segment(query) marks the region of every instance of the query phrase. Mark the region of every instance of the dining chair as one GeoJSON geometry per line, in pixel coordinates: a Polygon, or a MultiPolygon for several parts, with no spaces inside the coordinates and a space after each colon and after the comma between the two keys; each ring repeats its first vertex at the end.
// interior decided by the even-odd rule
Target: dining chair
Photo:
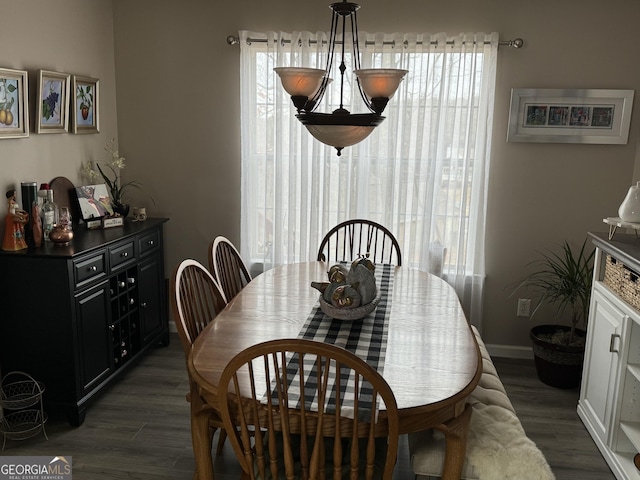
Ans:
{"type": "Polygon", "coordinates": [[[369,259],[375,263],[386,263],[401,266],[402,262],[401,250],[398,242],[394,235],[385,227],[375,222],[364,219],[352,219],[341,223],[332,228],[325,236],[321,242],[317,257],[317,261],[337,262],[344,261],[349,262],[353,260],[359,255],[369,255],[369,259]]]}
{"type": "Polygon", "coordinates": [[[229,393],[220,403],[220,411],[232,445],[242,468],[242,479],[286,478],[326,478],[342,478],[343,473],[351,478],[379,478],[391,480],[396,461],[399,438],[399,420],[397,404],[391,388],[377,371],[351,352],[331,344],[303,339],[281,339],[261,343],[245,349],[229,361],[220,378],[219,391],[229,393]]]}
{"type": "Polygon", "coordinates": [[[210,271],[221,287],[228,301],[234,298],[252,279],[250,274],[239,253],[233,244],[228,239],[223,236],[218,236],[211,242],[209,250],[209,265],[210,271]]]}
{"type": "MultiPolygon", "coordinates": [[[[214,320],[217,315],[226,305],[226,298],[218,283],[204,266],[195,260],[185,259],[175,269],[172,280],[170,300],[173,313],[173,317],[184,352],[187,360],[193,343],[205,327],[214,320]]],[[[209,412],[209,422],[211,439],[217,429],[220,429],[218,444],[216,452],[221,453],[227,435],[219,412],[202,400],[205,407],[209,412]]],[[[187,395],[187,401],[191,402],[191,390],[187,395]]],[[[190,386],[193,381],[189,376],[190,386]]]]}

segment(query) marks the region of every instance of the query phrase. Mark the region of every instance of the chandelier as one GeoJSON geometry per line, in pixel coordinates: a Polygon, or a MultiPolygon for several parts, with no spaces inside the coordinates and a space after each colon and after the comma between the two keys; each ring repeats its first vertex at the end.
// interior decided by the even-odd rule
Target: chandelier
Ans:
{"type": "Polygon", "coordinates": [[[325,69],[291,67],[278,67],[273,70],[279,75],[284,90],[290,95],[297,112],[296,117],[316,139],[325,144],[335,147],[339,157],[343,148],[359,143],[367,137],[385,118],[382,114],[389,100],[398,88],[399,84],[408,71],[397,69],[360,69],[360,60],[356,12],[361,6],[345,0],[329,5],[333,12],[326,65],[325,69]],[[344,108],[345,52],[347,19],[350,22],[354,70],[360,95],[370,113],[353,114],[344,108]],[[340,58],[340,106],[331,113],[322,113],[315,111],[324,96],[327,87],[332,80],[330,77],[337,43],[341,43],[340,58]],[[338,28],[341,22],[342,42],[337,41],[338,28]]]}

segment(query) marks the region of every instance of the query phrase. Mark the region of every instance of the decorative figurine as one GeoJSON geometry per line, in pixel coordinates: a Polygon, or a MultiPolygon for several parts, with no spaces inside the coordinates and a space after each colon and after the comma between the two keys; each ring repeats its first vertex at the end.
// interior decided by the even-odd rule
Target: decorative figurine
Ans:
{"type": "Polygon", "coordinates": [[[29,217],[29,213],[21,209],[16,200],[16,190],[12,189],[6,193],[7,203],[7,214],[5,220],[5,232],[2,245],[2,249],[6,251],[18,251],[28,248],[25,238],[25,225],[28,221],[29,217]]]}
{"type": "Polygon", "coordinates": [[[349,271],[345,266],[338,264],[332,266],[328,272],[329,282],[312,282],[311,286],[321,292],[323,299],[334,307],[338,308],[347,309],[354,308],[371,303],[376,298],[377,292],[377,287],[374,274],[375,266],[367,257],[360,257],[352,262],[349,271]]]}

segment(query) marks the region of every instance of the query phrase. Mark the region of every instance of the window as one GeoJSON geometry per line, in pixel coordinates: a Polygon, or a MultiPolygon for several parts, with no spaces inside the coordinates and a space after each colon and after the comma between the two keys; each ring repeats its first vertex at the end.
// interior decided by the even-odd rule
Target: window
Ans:
{"type": "MultiPolygon", "coordinates": [[[[345,148],[339,158],[334,149],[317,142],[295,118],[295,109],[272,69],[276,66],[325,67],[326,37],[308,32],[259,34],[241,31],[242,171],[242,254],[246,261],[263,264],[265,269],[280,264],[314,259],[322,236],[338,222],[351,218],[368,218],[387,226],[400,241],[404,265],[438,272],[455,287],[471,320],[479,324],[480,301],[484,279],[484,226],[498,38],[497,34],[462,34],[451,39],[442,34],[361,34],[361,68],[384,67],[410,70],[384,112],[386,119],[363,143],[345,148]]],[[[364,112],[347,57],[345,107],[354,113],[364,112]]],[[[333,80],[318,111],[329,112],[338,107],[340,82],[334,66],[333,80]]]]}

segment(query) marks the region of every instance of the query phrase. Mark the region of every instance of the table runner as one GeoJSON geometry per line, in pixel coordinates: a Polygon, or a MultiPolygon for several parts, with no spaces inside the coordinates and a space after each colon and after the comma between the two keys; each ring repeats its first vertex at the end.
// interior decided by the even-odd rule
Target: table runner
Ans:
{"type": "MultiPolygon", "coordinates": [[[[362,319],[356,320],[340,320],[329,317],[323,313],[318,302],[314,307],[297,337],[333,344],[342,347],[359,357],[382,374],[384,366],[388,333],[388,320],[390,315],[394,265],[376,265],[374,273],[381,299],[375,310],[362,319]]],[[[305,371],[308,375],[305,380],[304,391],[308,409],[317,410],[317,376],[314,368],[315,356],[307,355],[305,359],[305,371]]],[[[300,395],[299,362],[297,355],[293,355],[287,365],[287,374],[289,386],[289,405],[293,408],[299,408],[300,395]]],[[[342,398],[344,415],[352,417],[354,394],[354,378],[348,378],[344,371],[341,375],[342,398]]],[[[372,407],[371,402],[373,390],[369,382],[362,382],[360,388],[360,403],[358,407],[362,417],[367,416],[372,407]]],[[[331,395],[327,395],[330,399],[326,407],[326,412],[335,412],[335,402],[331,395]]],[[[331,371],[330,378],[336,378],[335,372],[331,371]]]]}

